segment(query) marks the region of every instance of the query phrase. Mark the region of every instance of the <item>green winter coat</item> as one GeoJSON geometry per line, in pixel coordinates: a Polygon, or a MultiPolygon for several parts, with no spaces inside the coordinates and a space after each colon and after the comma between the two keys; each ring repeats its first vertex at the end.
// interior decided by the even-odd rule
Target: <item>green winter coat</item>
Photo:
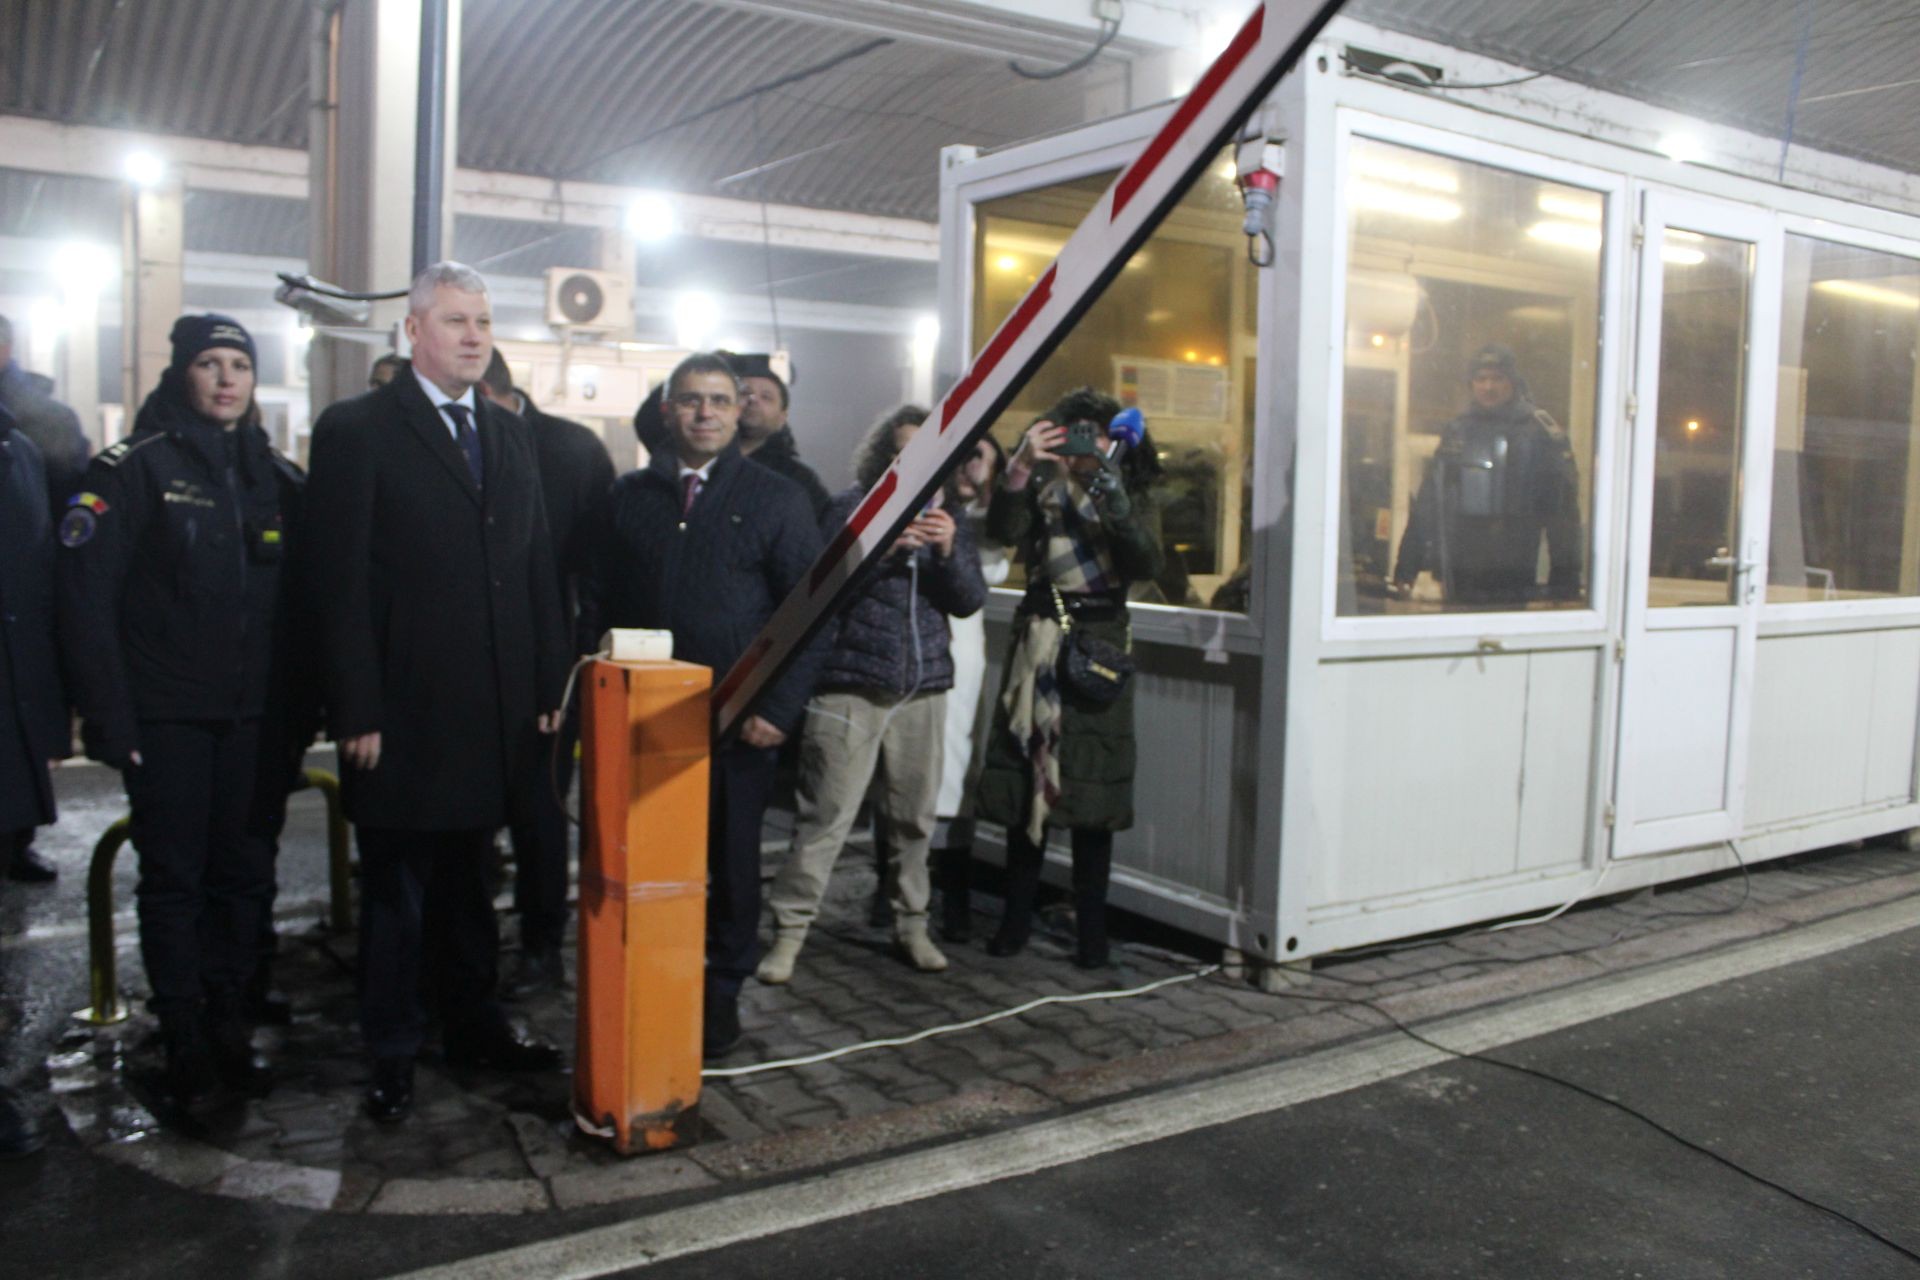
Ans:
{"type": "MultiPolygon", "coordinates": [[[[1117,832],[1134,824],[1132,789],[1136,757],[1133,723],[1134,681],[1109,707],[1094,707],[1063,692],[1063,721],[1060,747],[1061,797],[1048,816],[1048,827],[1117,832]]],[[[1016,828],[1026,823],[1032,791],[1030,763],[1010,727],[1004,700],[1008,670],[1003,666],[1000,696],[996,698],[976,799],[978,819],[1016,828]]],[[[985,524],[987,538],[1014,549],[1033,576],[1044,559],[1045,523],[1039,512],[1039,497],[1055,475],[1051,464],[1041,464],[1023,491],[996,490],[992,498],[985,524]]],[[[1156,577],[1162,566],[1159,520],[1147,492],[1130,490],[1132,514],[1116,519],[1098,502],[1115,568],[1127,584],[1156,577]]],[[[1075,622],[1075,628],[1130,651],[1130,625],[1124,614],[1103,623],[1075,622]]],[[[1031,616],[1024,606],[1013,622],[1017,630],[1031,616]]],[[[1016,646],[1008,644],[1009,662],[1016,646]]]]}

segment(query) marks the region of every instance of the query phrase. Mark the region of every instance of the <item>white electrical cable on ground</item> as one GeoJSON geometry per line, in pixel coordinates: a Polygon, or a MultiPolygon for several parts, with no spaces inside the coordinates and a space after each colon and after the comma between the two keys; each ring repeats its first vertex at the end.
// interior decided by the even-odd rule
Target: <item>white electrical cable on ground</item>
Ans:
{"type": "Polygon", "coordinates": [[[1169,986],[1197,980],[1218,971],[1221,966],[1214,964],[1191,972],[1175,975],[1133,988],[1041,997],[1015,1007],[961,1022],[933,1027],[906,1036],[868,1041],[804,1056],[730,1068],[707,1068],[701,1072],[703,1078],[733,1078],[820,1063],[856,1053],[881,1048],[902,1047],[936,1036],[975,1028],[1022,1014],[1047,1005],[1123,999],[1144,995],[1169,986]]]}

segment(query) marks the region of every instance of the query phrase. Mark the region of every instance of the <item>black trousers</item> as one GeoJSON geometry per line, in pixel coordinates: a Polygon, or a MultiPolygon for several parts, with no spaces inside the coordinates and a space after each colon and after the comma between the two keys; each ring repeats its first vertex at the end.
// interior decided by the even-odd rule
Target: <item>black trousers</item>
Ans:
{"type": "Polygon", "coordinates": [[[426,1022],[423,993],[437,1005],[447,1035],[485,1035],[505,1023],[496,1001],[498,928],[487,880],[493,853],[492,830],[418,831],[362,827],[357,830],[361,861],[360,983],[362,1031],[369,1052],[375,1059],[413,1057],[422,1046],[426,1022]]]}
{"type": "Polygon", "coordinates": [[[732,998],[754,971],[759,957],[758,931],[761,908],[760,846],[763,818],[774,787],[777,751],[732,742],[720,748],[712,758],[709,844],[706,983],[709,993],[732,998]]]}
{"type": "MultiPolygon", "coordinates": [[[[1104,963],[1107,953],[1107,895],[1110,878],[1113,836],[1109,831],[1074,829],[1070,831],[1072,851],[1072,893],[1078,932],[1078,949],[1081,959],[1104,963]]],[[[1010,940],[1024,942],[1030,934],[1031,920],[1044,858],[1044,846],[1031,840],[1023,827],[1007,831],[1007,910],[999,931],[1010,940]]]]}
{"type": "Polygon", "coordinates": [[[151,1009],[164,1018],[188,1014],[208,997],[224,998],[238,993],[252,977],[273,892],[272,861],[245,835],[257,772],[258,720],[234,722],[142,721],[138,729],[142,764],[125,769],[124,780],[131,809],[131,837],[140,861],[136,895],[142,954],[152,992],[151,1009]]]}
{"type": "Polygon", "coordinates": [[[569,711],[558,738],[559,760],[554,761],[555,738],[539,734],[523,756],[515,816],[509,827],[515,863],[515,907],[520,917],[522,946],[528,951],[557,949],[563,940],[568,914],[570,824],[559,798],[569,791],[574,771],[574,751],[580,734],[577,712],[569,711]]]}

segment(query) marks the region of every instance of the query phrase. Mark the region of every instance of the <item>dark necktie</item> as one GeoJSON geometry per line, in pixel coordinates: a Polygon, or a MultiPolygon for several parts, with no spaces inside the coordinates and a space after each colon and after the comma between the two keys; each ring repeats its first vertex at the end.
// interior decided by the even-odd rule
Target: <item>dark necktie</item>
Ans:
{"type": "Polygon", "coordinates": [[[483,467],[480,442],[472,418],[472,412],[467,406],[449,401],[442,408],[454,418],[458,444],[466,459],[469,470],[476,487],[482,487],[483,467]]]}
{"type": "Polygon", "coordinates": [[[682,476],[683,494],[683,507],[682,514],[683,520],[689,515],[702,484],[702,478],[696,473],[689,472],[682,476]]]}

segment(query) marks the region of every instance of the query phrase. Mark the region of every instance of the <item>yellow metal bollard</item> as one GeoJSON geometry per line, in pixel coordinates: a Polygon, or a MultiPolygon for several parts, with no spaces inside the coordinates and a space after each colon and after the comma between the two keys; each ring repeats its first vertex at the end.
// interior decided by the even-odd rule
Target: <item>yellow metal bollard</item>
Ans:
{"type": "Polygon", "coordinates": [[[609,1139],[622,1154],[675,1147],[695,1140],[700,1087],[710,753],[710,670],[682,662],[617,663],[598,659],[583,677],[582,828],[575,1115],[582,1130],[609,1139]]]}
{"type": "Polygon", "coordinates": [[[76,1013],[76,1018],[95,1026],[113,1025],[128,1019],[129,1009],[118,993],[112,896],[112,873],[117,853],[130,837],[130,818],[122,817],[113,823],[96,843],[89,867],[88,884],[89,966],[91,1006],[76,1013]]]}

